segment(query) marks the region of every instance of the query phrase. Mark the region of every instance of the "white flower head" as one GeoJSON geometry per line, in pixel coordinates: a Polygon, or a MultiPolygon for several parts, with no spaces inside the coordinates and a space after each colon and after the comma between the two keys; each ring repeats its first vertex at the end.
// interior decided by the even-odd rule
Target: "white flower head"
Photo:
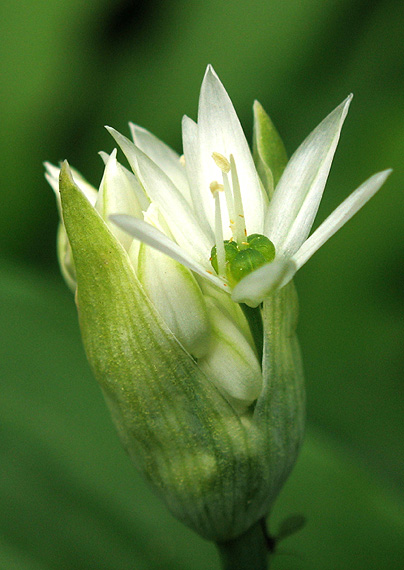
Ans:
{"type": "Polygon", "coordinates": [[[144,129],[131,125],[134,142],[130,141],[113,129],[108,129],[122,149],[151,202],[156,204],[169,229],[168,235],[145,221],[122,213],[112,216],[113,221],[131,235],[177,260],[196,273],[232,295],[234,301],[256,307],[277,288],[286,284],[313,253],[368,201],[385,181],[391,170],[386,170],[371,177],[337,208],[308,239],[316,215],[342,128],[352,96],[350,96],[327,117],[306,139],[289,161],[270,200],[263,187],[241,126],[229,97],[212,67],[208,66],[201,88],[197,123],[185,116],[183,120],[183,137],[184,157],[180,158],[173,151],[144,129]],[[258,259],[255,266],[255,251],[252,261],[248,236],[257,235],[266,238],[266,246],[273,247],[275,255],[258,259]],[[232,279],[229,263],[228,253],[225,248],[239,256],[237,266],[241,276],[232,279]],[[213,245],[215,258],[212,264],[212,249],[213,245]]]}

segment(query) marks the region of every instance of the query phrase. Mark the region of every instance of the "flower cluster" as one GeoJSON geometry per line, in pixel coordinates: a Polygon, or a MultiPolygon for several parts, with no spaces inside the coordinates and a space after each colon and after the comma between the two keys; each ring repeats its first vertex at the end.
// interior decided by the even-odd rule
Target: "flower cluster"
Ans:
{"type": "Polygon", "coordinates": [[[46,177],[56,193],[62,221],[59,231],[58,250],[62,274],[76,295],[83,338],[88,358],[102,387],[122,439],[131,456],[177,516],[206,537],[223,540],[239,535],[267,513],[295,461],[303,433],[304,397],[298,345],[294,335],[297,306],[291,279],[298,269],[382,186],[390,171],[379,172],[362,184],[309,236],[318,209],[351,97],[329,114],[287,161],[285,149],[275,128],[259,103],[254,103],[254,145],[251,153],[230,99],[212,67],[208,66],[201,88],[197,123],[184,116],[182,157],[142,127],[130,124],[132,141],[111,128],[107,128],[127,158],[131,171],[117,161],[117,151],[101,154],[106,168],[98,191],[66,163],[61,169],[46,163],[46,177]]]}

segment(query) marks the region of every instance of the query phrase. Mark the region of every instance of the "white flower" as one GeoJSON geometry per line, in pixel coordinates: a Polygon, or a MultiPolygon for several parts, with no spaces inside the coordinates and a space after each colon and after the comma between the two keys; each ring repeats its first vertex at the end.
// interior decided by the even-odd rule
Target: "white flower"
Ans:
{"type": "MultiPolygon", "coordinates": [[[[278,164],[265,165],[265,157],[260,156],[261,164],[256,166],[230,99],[213,69],[208,65],[201,89],[197,124],[186,116],[183,120],[183,138],[184,156],[180,156],[144,128],[130,124],[134,143],[113,129],[108,128],[128,159],[133,174],[117,161],[115,149],[111,154],[100,153],[105,163],[105,170],[98,193],[77,171],[71,171],[74,181],[126,251],[139,281],[158,312],[180,343],[198,362],[228,399],[245,407],[257,399],[262,388],[260,357],[238,303],[256,307],[276,290],[287,284],[296,272],[326,240],[336,232],[382,185],[390,171],[385,171],[371,177],[337,208],[331,216],[308,238],[321,198],[351,97],[334,110],[309,136],[291,158],[281,176],[286,160],[282,145],[272,127],[266,145],[281,148],[278,164]]],[[[58,250],[63,274],[71,289],[76,289],[76,274],[69,241],[62,223],[59,231],[58,250]]],[[[47,163],[47,178],[59,198],[59,169],[47,163]]],[[[270,121],[257,102],[254,106],[256,134],[260,132],[263,116],[270,121]]]]}
{"type": "Polygon", "coordinates": [[[113,129],[108,129],[122,149],[146,194],[165,222],[166,230],[157,227],[138,217],[130,216],[124,211],[110,217],[117,225],[139,240],[168,255],[223,290],[231,293],[233,301],[256,307],[277,288],[286,284],[307,260],[348,220],[374,195],[389,175],[390,169],[370,177],[334,211],[312,235],[308,237],[316,215],[342,128],[352,96],[350,96],[327,117],[306,139],[289,161],[271,199],[263,188],[241,126],[229,97],[212,67],[208,66],[201,88],[197,123],[185,116],[183,120],[183,136],[184,160],[144,129],[131,125],[134,143],[113,129]],[[244,277],[237,283],[233,283],[226,272],[223,240],[233,240],[237,242],[252,234],[264,235],[275,245],[275,258],[244,277]],[[211,267],[211,248],[217,246],[217,272],[211,267]]]}
{"type": "Polygon", "coordinates": [[[233,539],[267,516],[297,457],[303,436],[305,400],[301,359],[296,334],[297,298],[291,278],[319,247],[343,225],[382,185],[390,171],[374,175],[345,200],[309,238],[351,97],[346,100],[313,131],[289,161],[275,129],[259,104],[255,104],[254,146],[252,155],[229,97],[210,65],[202,83],[197,124],[186,116],[183,121],[183,158],[141,127],[131,125],[133,142],[114,130],[109,129],[129,161],[133,173],[118,163],[115,150],[109,155],[101,153],[106,168],[98,191],[65,163],[61,170],[47,163],[47,179],[56,192],[61,219],[58,240],[58,253],[63,275],[75,294],[86,355],[102,388],[124,444],[131,457],[175,515],[206,538],[221,542],[233,539]]]}

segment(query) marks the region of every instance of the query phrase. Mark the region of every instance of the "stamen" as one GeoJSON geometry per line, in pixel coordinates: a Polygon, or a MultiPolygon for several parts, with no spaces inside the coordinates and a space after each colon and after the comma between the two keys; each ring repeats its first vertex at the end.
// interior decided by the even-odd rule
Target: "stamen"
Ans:
{"type": "Polygon", "coordinates": [[[230,221],[230,227],[232,234],[234,238],[236,237],[234,221],[235,216],[234,207],[234,203],[233,196],[229,179],[228,174],[231,168],[230,163],[223,155],[217,152],[213,152],[212,157],[215,163],[220,169],[222,172],[223,186],[225,194],[226,201],[228,213],[230,221]]]}
{"type": "Polygon", "coordinates": [[[230,185],[229,178],[227,173],[223,172],[222,176],[223,180],[223,184],[225,195],[228,212],[229,215],[230,227],[234,238],[236,238],[234,218],[235,218],[234,205],[233,196],[230,185]]]}
{"type": "Polygon", "coordinates": [[[230,158],[231,174],[233,191],[234,201],[234,208],[236,213],[235,228],[235,237],[236,241],[240,243],[244,241],[244,237],[247,235],[246,230],[244,218],[244,213],[241,194],[239,182],[234,156],[231,153],[230,158]]]}
{"type": "Polygon", "coordinates": [[[215,233],[216,247],[217,263],[218,275],[224,276],[225,272],[225,251],[223,237],[222,218],[221,214],[220,199],[219,192],[223,190],[223,186],[216,181],[212,181],[210,185],[210,189],[215,200],[215,233]]]}
{"type": "Polygon", "coordinates": [[[183,153],[179,158],[179,161],[182,166],[185,166],[186,164],[185,157],[183,153]]]}

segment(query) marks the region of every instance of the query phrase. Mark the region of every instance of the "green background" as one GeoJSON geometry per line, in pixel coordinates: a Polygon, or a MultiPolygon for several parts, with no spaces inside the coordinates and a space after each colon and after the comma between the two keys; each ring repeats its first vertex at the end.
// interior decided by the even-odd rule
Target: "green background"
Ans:
{"type": "Polygon", "coordinates": [[[216,549],[174,521],[132,468],[117,439],[97,385],[92,378],[81,347],[73,299],[59,277],[55,256],[56,209],[52,192],[43,179],[42,161],[67,159],[97,186],[103,170],[98,150],[112,151],[113,142],[102,126],[107,123],[126,133],[128,119],[145,127],[180,151],[180,121],[183,113],[196,117],[198,92],[206,64],[212,62],[230,94],[249,138],[252,130],[251,104],[256,97],[271,115],[290,154],[319,121],[351,92],[355,94],[317,221],[321,220],[370,174],[391,166],[395,171],[380,193],[306,265],[296,278],[301,306],[299,330],[307,377],[308,411],[307,437],[299,462],[279,499],[270,524],[274,531],[286,516],[300,512],[308,518],[307,527],[281,544],[273,565],[274,570],[402,569],[404,556],[403,421],[404,402],[403,295],[404,12],[401,0],[261,0],[224,2],[187,0],[154,1],[4,0],[0,3],[1,145],[0,272],[0,568],[22,570],[218,569],[216,549]]]}

